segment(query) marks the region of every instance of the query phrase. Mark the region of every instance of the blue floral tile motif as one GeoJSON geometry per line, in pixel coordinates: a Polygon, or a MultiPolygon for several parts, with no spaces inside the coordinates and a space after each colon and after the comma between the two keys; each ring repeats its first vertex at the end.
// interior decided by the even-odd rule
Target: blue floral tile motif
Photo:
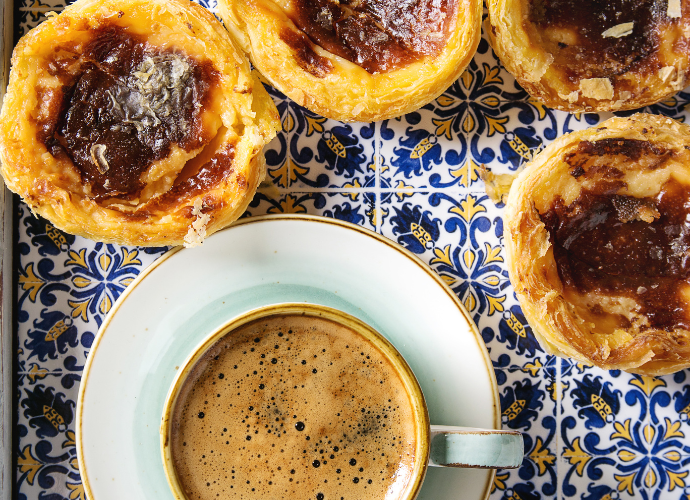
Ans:
{"type": "Polygon", "coordinates": [[[560,127],[559,134],[564,134],[593,127],[611,117],[615,115],[611,113],[602,113],[598,114],[594,113],[561,113],[561,118],[562,116],[560,127]]]}
{"type": "Polygon", "coordinates": [[[618,470],[613,462],[604,458],[600,458],[589,460],[585,458],[573,465],[562,459],[559,464],[563,469],[562,498],[566,499],[599,500],[626,500],[636,498],[647,500],[651,499],[649,489],[643,485],[637,485],[627,479],[624,472],[618,470]]]}
{"type": "Polygon", "coordinates": [[[22,400],[21,406],[23,415],[29,427],[35,430],[36,436],[40,438],[53,437],[65,432],[74,419],[74,412],[75,406],[74,401],[66,400],[64,394],[55,392],[54,387],[45,387],[41,383],[30,389],[24,389],[26,398],[22,400]]]}
{"type": "Polygon", "coordinates": [[[374,136],[375,124],[348,124],[336,122],[319,116],[291,102],[287,108],[283,126],[289,137],[288,153],[289,159],[283,170],[271,171],[271,177],[286,176],[282,187],[293,187],[297,189],[312,188],[341,187],[336,182],[336,178],[341,179],[360,187],[366,184],[365,176],[369,165],[373,164],[374,148],[374,136]]]}
{"type": "MultiPolygon", "coordinates": [[[[19,305],[28,307],[35,304],[41,304],[45,306],[52,306],[57,302],[56,293],[69,291],[69,285],[67,279],[70,275],[69,273],[64,273],[57,275],[53,274],[54,262],[49,259],[42,259],[27,264],[18,270],[18,282],[20,287],[18,299],[19,305]]],[[[19,312],[17,320],[22,323],[28,320],[28,313],[23,307],[19,312]]]]}
{"type": "Polygon", "coordinates": [[[374,230],[376,226],[376,194],[365,190],[326,193],[314,192],[301,192],[275,193],[259,191],[250,204],[246,215],[283,214],[317,214],[364,226],[374,230]]]}
{"type": "Polygon", "coordinates": [[[17,462],[17,499],[45,499],[86,500],[85,492],[81,482],[76,454],[75,432],[67,431],[57,446],[45,441],[40,441],[34,444],[28,444],[18,451],[17,462]]]}
{"type": "Polygon", "coordinates": [[[52,12],[59,12],[64,9],[67,3],[63,0],[28,0],[19,3],[19,18],[15,20],[15,28],[20,36],[24,34],[44,20],[47,13],[52,12]]]}
{"type": "MultiPolygon", "coordinates": [[[[286,124],[284,123],[287,107],[287,103],[274,97],[274,102],[276,105],[283,123],[283,130],[279,131],[274,139],[264,148],[264,152],[266,164],[266,177],[264,182],[270,182],[278,188],[287,188],[289,184],[288,151],[288,136],[286,124]]],[[[266,86],[267,90],[271,91],[272,87],[266,86]]]]}
{"type": "MultiPolygon", "coordinates": [[[[574,407],[580,418],[564,413],[562,433],[564,446],[563,457],[572,466],[568,474],[596,476],[600,468],[605,466],[616,470],[612,477],[619,492],[625,491],[631,495],[646,495],[649,489],[649,498],[664,498],[678,487],[682,489],[687,487],[689,443],[678,412],[672,417],[657,415],[657,408],[666,406],[671,402],[666,379],[587,369],[579,376],[575,376],[570,390],[574,407]]],[[[572,491],[564,485],[564,493],[572,491]]]]}
{"type": "MultiPolygon", "coordinates": [[[[414,188],[412,189],[447,187],[459,184],[468,185],[468,180],[465,174],[467,155],[467,143],[465,133],[461,130],[455,130],[450,118],[444,117],[430,104],[419,110],[398,118],[381,122],[381,162],[391,170],[384,175],[393,189],[414,188]]],[[[436,102],[444,100],[445,93],[436,102]]]]}
{"type": "Polygon", "coordinates": [[[430,264],[461,299],[476,321],[481,315],[492,316],[503,312],[509,284],[501,247],[498,241],[502,234],[502,219],[481,203],[487,200],[486,196],[475,196],[471,194],[459,197],[453,197],[439,193],[430,196],[430,205],[435,206],[448,206],[449,217],[444,221],[444,228],[447,233],[456,236],[457,246],[448,245],[434,250],[435,255],[430,264]]]}
{"type": "Polygon", "coordinates": [[[523,102],[511,102],[502,104],[499,108],[501,115],[500,131],[503,136],[495,137],[497,129],[488,129],[478,133],[472,145],[472,153],[476,162],[485,164],[496,173],[514,173],[557,137],[559,125],[558,120],[562,117],[562,113],[550,109],[531,99],[523,102]]]}
{"type": "Polygon", "coordinates": [[[512,484],[514,477],[512,471],[500,471],[497,475],[492,492],[491,498],[503,500],[539,500],[543,498],[555,498],[555,496],[544,496],[539,491],[539,485],[531,481],[512,484]]]}
{"type": "Polygon", "coordinates": [[[519,364],[527,359],[542,358],[534,361],[536,368],[542,368],[546,359],[544,351],[540,346],[514,297],[508,297],[500,317],[482,319],[478,324],[484,341],[489,349],[495,368],[527,366],[519,364]],[[512,360],[511,353],[519,356],[512,360]]]}
{"type": "MultiPolygon", "coordinates": [[[[79,332],[71,317],[59,311],[51,311],[44,309],[40,314],[40,319],[35,319],[33,327],[26,332],[29,339],[24,345],[29,354],[29,361],[33,357],[42,362],[48,358],[53,359],[57,359],[59,355],[63,355],[67,353],[70,348],[75,348],[79,343],[79,332]]],[[[86,340],[90,344],[91,340],[86,340]]]]}
{"type": "Polygon", "coordinates": [[[356,192],[330,193],[328,196],[328,204],[323,210],[321,215],[366,227],[373,230],[376,228],[377,221],[376,194],[372,192],[356,192]]]}
{"type": "Polygon", "coordinates": [[[502,222],[498,214],[491,212],[482,202],[486,200],[487,196],[461,195],[446,193],[417,194],[409,201],[396,202],[390,201],[391,209],[387,208],[388,204],[382,204],[382,209],[391,213],[389,224],[382,233],[417,254],[424,254],[429,264],[461,299],[468,310],[476,318],[483,314],[490,316],[504,311],[505,291],[509,284],[507,274],[503,266],[502,247],[495,241],[502,233],[502,222]],[[428,203],[429,210],[424,210],[415,202],[428,203]]]}
{"type": "MultiPolygon", "coordinates": [[[[430,133],[423,129],[417,129],[407,126],[398,141],[399,147],[393,147],[393,156],[390,160],[390,164],[394,169],[393,178],[409,179],[420,176],[424,172],[430,171],[436,166],[443,164],[443,149],[436,134],[430,133]]],[[[410,124],[419,124],[421,117],[418,113],[411,113],[405,116],[405,120],[410,124]]],[[[394,121],[385,125],[383,134],[394,136],[394,128],[400,129],[394,121]]]]}
{"type": "Polygon", "coordinates": [[[543,368],[533,365],[523,370],[496,370],[501,407],[503,427],[523,432],[525,455],[522,465],[517,471],[517,476],[523,484],[514,486],[518,489],[525,489],[528,484],[538,485],[532,493],[547,498],[555,496],[557,489],[557,443],[555,403],[551,398],[547,389],[549,377],[543,368]]]}
{"type": "Polygon", "coordinates": [[[390,221],[393,226],[393,234],[397,237],[397,241],[409,250],[417,254],[421,254],[434,248],[434,243],[439,240],[441,220],[436,218],[432,219],[431,212],[429,211],[422,212],[421,207],[412,205],[410,202],[403,203],[401,207],[393,206],[393,210],[396,214],[391,217],[390,221]]]}
{"type": "Polygon", "coordinates": [[[688,369],[674,374],[658,378],[666,384],[667,390],[659,391],[651,402],[650,412],[654,423],[661,422],[667,420],[681,422],[680,429],[686,437],[690,428],[690,378],[688,369]]]}
{"type": "Polygon", "coordinates": [[[73,308],[72,315],[86,321],[92,316],[100,328],[104,316],[111,310],[113,304],[124,290],[139,274],[142,261],[139,257],[140,251],[136,249],[116,246],[109,244],[97,243],[90,252],[85,248],[78,251],[71,250],[66,265],[72,269],[72,299],[68,304],[73,308]]]}
{"type": "Polygon", "coordinates": [[[16,247],[18,260],[17,305],[18,346],[17,361],[18,424],[17,477],[18,498],[37,498],[52,494],[71,499],[84,498],[78,472],[74,444],[74,417],[78,388],[87,355],[104,316],[124,289],[144,268],[164,252],[163,248],[147,248],[137,249],[96,243],[62,233],[43,219],[34,217],[21,203],[16,212],[16,223],[19,230],[19,240],[16,247]]]}

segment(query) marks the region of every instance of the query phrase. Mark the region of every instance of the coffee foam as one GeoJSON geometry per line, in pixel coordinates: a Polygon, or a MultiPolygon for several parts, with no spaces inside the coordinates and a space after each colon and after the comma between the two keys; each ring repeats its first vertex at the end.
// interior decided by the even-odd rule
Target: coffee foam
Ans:
{"type": "Polygon", "coordinates": [[[171,444],[173,461],[178,479],[189,500],[208,500],[220,498],[292,498],[326,500],[396,499],[413,479],[412,474],[415,465],[416,427],[413,407],[402,380],[382,353],[356,332],[328,320],[298,315],[283,315],[255,321],[226,335],[205,354],[182,387],[172,414],[171,444]]]}

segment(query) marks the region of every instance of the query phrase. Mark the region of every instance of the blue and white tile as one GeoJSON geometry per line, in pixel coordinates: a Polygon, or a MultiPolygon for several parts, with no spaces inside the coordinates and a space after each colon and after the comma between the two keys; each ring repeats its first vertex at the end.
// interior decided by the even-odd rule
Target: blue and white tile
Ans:
{"type": "MultiPolygon", "coordinates": [[[[488,96],[494,97],[503,102],[520,101],[528,100],[529,96],[525,90],[518,84],[514,76],[506,70],[489,44],[487,36],[483,32],[477,53],[468,66],[466,70],[477,77],[475,85],[469,89],[469,99],[484,99],[488,96]]],[[[468,77],[463,74],[463,78],[468,77]]]]}
{"type": "Polygon", "coordinates": [[[667,420],[673,428],[675,436],[682,441],[690,443],[690,370],[685,369],[677,373],[656,378],[662,383],[652,395],[650,402],[650,417],[653,425],[664,424],[667,420]]]}
{"type": "Polygon", "coordinates": [[[67,363],[71,367],[83,367],[87,354],[96,335],[96,325],[86,325],[71,316],[72,310],[69,304],[69,295],[64,292],[54,294],[58,297],[56,305],[49,308],[41,308],[35,316],[31,314],[27,324],[21,325],[18,330],[21,351],[18,355],[17,362],[27,370],[32,370],[32,365],[37,365],[34,370],[46,370],[50,372],[57,372],[68,369],[67,363]]]}
{"type": "Polygon", "coordinates": [[[556,466],[558,454],[557,447],[558,437],[557,432],[556,403],[551,396],[551,387],[554,381],[546,369],[533,367],[524,369],[496,369],[496,375],[501,406],[503,428],[523,432],[525,457],[518,473],[521,480],[539,484],[538,490],[547,496],[555,495],[557,488],[557,471],[556,466]]]}
{"type": "Polygon", "coordinates": [[[562,407],[561,433],[563,440],[563,456],[567,457],[579,454],[585,454],[590,456],[619,454],[622,461],[641,454],[645,455],[650,451],[649,408],[650,395],[655,389],[657,382],[652,378],[633,375],[619,371],[607,371],[583,365],[571,364],[572,370],[562,375],[562,383],[565,389],[562,407]]]}
{"type": "Polygon", "coordinates": [[[524,464],[519,469],[511,470],[499,470],[495,477],[490,496],[490,500],[555,500],[557,496],[556,490],[549,476],[546,472],[540,475],[534,473],[532,464],[524,464]]]}
{"type": "Polygon", "coordinates": [[[71,270],[64,264],[66,254],[75,243],[78,238],[56,228],[45,219],[39,216],[35,216],[29,211],[25,209],[25,205],[21,205],[19,217],[20,232],[21,236],[18,246],[19,265],[24,272],[24,277],[32,279],[31,274],[37,275],[38,278],[53,282],[67,280],[71,274],[71,270]],[[33,263],[32,271],[26,271],[27,265],[33,263]]]}
{"type": "Polygon", "coordinates": [[[552,110],[533,100],[501,103],[495,107],[482,109],[484,114],[477,113],[476,125],[470,136],[470,150],[473,161],[477,164],[483,164],[495,174],[514,174],[521,167],[558,136],[560,113],[552,110]]]}
{"type": "Polygon", "coordinates": [[[416,192],[409,188],[402,187],[401,189],[382,192],[380,201],[382,219],[381,234],[394,241],[421,258],[424,262],[431,263],[444,249],[458,244],[457,236],[447,232],[443,228],[444,221],[449,217],[448,207],[429,205],[429,199],[432,194],[428,192],[416,192]]]}
{"type": "Polygon", "coordinates": [[[289,107],[286,128],[289,135],[288,155],[289,161],[288,167],[289,187],[296,190],[307,188],[320,189],[339,187],[346,183],[357,184],[362,187],[370,183],[371,172],[370,165],[374,164],[375,142],[374,138],[376,130],[375,124],[357,123],[342,123],[322,117],[291,102],[289,107]]]}
{"type": "MultiPolygon", "coordinates": [[[[527,370],[546,369],[551,377],[555,376],[556,370],[554,356],[547,354],[542,348],[533,333],[511,288],[507,288],[501,311],[492,316],[482,315],[477,320],[477,325],[489,352],[490,357],[496,369],[522,369],[527,370]]],[[[550,385],[550,390],[555,392],[555,386],[550,385]]]]}
{"type": "MultiPolygon", "coordinates": [[[[629,374],[617,371],[607,372],[593,368],[585,368],[581,374],[572,374],[569,400],[564,400],[563,409],[562,434],[564,443],[563,460],[571,464],[575,470],[568,473],[583,476],[575,482],[582,483],[587,476],[590,480],[598,480],[598,470],[602,468],[615,471],[608,474],[610,486],[615,486],[620,494],[639,495],[649,498],[671,498],[664,495],[673,493],[669,488],[685,487],[687,446],[683,440],[685,436],[680,421],[667,418],[662,420],[653,417],[654,401],[665,393],[666,385],[663,379],[629,374]]],[[[571,487],[564,482],[564,495],[570,496],[571,487]]]]}
{"type": "Polygon", "coordinates": [[[391,186],[416,189],[441,188],[458,185],[460,175],[453,175],[463,167],[467,158],[467,144],[459,108],[466,107],[463,103],[446,93],[433,103],[421,109],[398,118],[384,121],[380,124],[381,150],[381,166],[387,170],[383,174],[391,186]],[[445,108],[438,104],[445,103],[445,108]]]}
{"type": "Polygon", "coordinates": [[[74,436],[76,412],[76,402],[78,390],[78,385],[74,384],[68,389],[62,388],[61,383],[62,375],[57,373],[48,375],[35,383],[18,387],[19,395],[18,405],[17,426],[18,433],[17,440],[19,451],[25,450],[29,446],[44,462],[48,460],[60,461],[65,459],[66,442],[70,441],[69,435],[74,436]]]}
{"type": "Polygon", "coordinates": [[[46,15],[50,12],[59,12],[65,8],[66,2],[63,0],[29,0],[20,4],[18,10],[19,14],[19,18],[15,20],[15,26],[17,27],[18,35],[22,36],[30,30],[35,27],[47,18],[46,15]]]}
{"type": "Polygon", "coordinates": [[[266,176],[263,183],[268,183],[284,189],[289,187],[289,158],[288,154],[289,134],[283,129],[277,133],[276,137],[264,148],[266,167],[266,176]]]}
{"type": "Polygon", "coordinates": [[[557,111],[553,111],[559,115],[559,136],[575,131],[585,130],[586,129],[597,125],[614,116],[614,113],[568,113],[557,111]]]}
{"type": "Polygon", "coordinates": [[[590,456],[585,454],[559,460],[559,472],[562,476],[562,499],[567,500],[571,499],[584,500],[626,500],[637,499],[646,500],[650,498],[648,489],[645,483],[645,476],[620,465],[614,456],[590,456]]]}
{"type": "Polygon", "coordinates": [[[53,500],[86,500],[86,495],[81,480],[76,462],[76,457],[61,461],[56,461],[49,455],[44,455],[38,450],[27,448],[19,456],[17,471],[18,482],[16,496],[18,500],[48,499],[53,500]]]}
{"type": "Polygon", "coordinates": [[[253,216],[269,214],[306,214],[321,215],[335,218],[363,226],[372,230],[376,229],[375,217],[376,195],[373,191],[360,190],[344,191],[337,192],[307,192],[291,191],[266,194],[261,191],[256,195],[247,212],[253,216]]]}
{"type": "Polygon", "coordinates": [[[487,196],[446,192],[433,192],[428,194],[418,193],[397,203],[393,198],[389,204],[382,204],[382,211],[390,213],[390,225],[385,225],[382,229],[383,234],[397,241],[426,260],[461,300],[476,322],[481,315],[492,316],[503,312],[508,282],[501,245],[497,240],[502,231],[500,215],[496,209],[485,204],[487,196]]]}

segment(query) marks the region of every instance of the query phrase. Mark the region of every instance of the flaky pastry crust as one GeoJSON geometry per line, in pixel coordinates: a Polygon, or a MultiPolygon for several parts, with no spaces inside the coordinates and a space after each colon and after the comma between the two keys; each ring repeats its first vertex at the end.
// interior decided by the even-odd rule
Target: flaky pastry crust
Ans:
{"type": "MultiPolygon", "coordinates": [[[[441,36],[443,44],[439,52],[390,70],[370,72],[354,62],[330,52],[312,41],[295,24],[288,14],[294,7],[296,0],[219,0],[219,12],[230,33],[249,56],[256,67],[272,85],[299,104],[323,116],[341,121],[356,121],[369,122],[395,117],[415,110],[435,99],[458,78],[475,53],[480,38],[481,26],[481,2],[477,0],[452,0],[453,12],[449,14],[447,33],[441,36]]],[[[394,1],[364,2],[340,2],[344,5],[369,4],[375,8],[394,1]]],[[[362,32],[360,38],[365,41],[372,37],[362,32]]],[[[373,16],[378,25],[382,24],[373,16]]]]}
{"type": "MultiPolygon", "coordinates": [[[[634,283],[635,277],[604,277],[618,284],[613,291],[606,283],[585,289],[573,287],[571,276],[564,273],[559,255],[574,259],[576,231],[565,243],[553,235],[575,221],[580,225],[578,231],[591,230],[602,222],[620,227],[633,221],[638,235],[648,229],[647,223],[664,220],[661,191],[672,185],[680,199],[687,199],[690,191],[690,127],[665,117],[638,113],[628,118],[613,118],[593,128],[568,134],[556,140],[535,157],[513,183],[504,215],[504,239],[510,278],[525,315],[542,347],[550,353],[607,369],[620,369],[639,374],[662,375],[690,367],[690,340],[685,311],[690,309],[690,287],[684,275],[673,283],[674,296],[660,295],[660,303],[676,301],[676,308],[664,311],[646,309],[646,295],[667,281],[654,275],[634,290],[626,289],[624,283],[634,283]],[[553,223],[554,207],[572,217],[560,226],[553,223]],[[610,200],[626,214],[606,212],[601,207],[610,200]],[[677,324],[659,317],[661,312],[681,317],[677,324]],[[586,214],[586,206],[597,207],[598,213],[586,214]],[[600,193],[600,197],[592,196],[590,205],[586,204],[588,194],[600,193]]],[[[622,249],[632,238],[597,240],[591,231],[581,245],[586,258],[592,255],[612,255],[613,260],[627,258],[622,249]]],[[[682,213],[683,224],[651,230],[656,234],[675,231],[674,239],[664,252],[674,252],[671,258],[685,266],[688,257],[686,213],[682,213]]],[[[643,241],[637,259],[643,269],[656,265],[654,258],[667,258],[649,242],[643,241]],[[649,252],[660,252],[651,258],[649,252]]],[[[585,264],[584,273],[597,273],[596,264],[585,264]]],[[[669,205],[674,210],[688,210],[675,202],[669,205]]]]}
{"type": "Polygon", "coordinates": [[[249,63],[217,20],[206,10],[186,0],[79,0],[22,37],[13,54],[10,80],[0,116],[0,151],[2,174],[8,187],[22,197],[34,213],[41,215],[66,232],[101,241],[137,245],[193,245],[237,219],[244,212],[264,174],[262,148],[280,128],[276,108],[258,79],[250,71],[249,63]],[[141,151],[133,151],[132,141],[143,145],[141,151]],[[95,133],[93,144],[83,137],[95,133]],[[144,158],[141,163],[130,158],[144,158]]]}
{"type": "Polygon", "coordinates": [[[636,2],[583,2],[576,0],[489,0],[486,27],[490,42],[502,63],[528,93],[549,107],[571,112],[612,111],[634,109],[657,103],[683,89],[687,83],[690,63],[687,47],[690,40],[690,3],[685,0],[647,0],[636,2]]]}

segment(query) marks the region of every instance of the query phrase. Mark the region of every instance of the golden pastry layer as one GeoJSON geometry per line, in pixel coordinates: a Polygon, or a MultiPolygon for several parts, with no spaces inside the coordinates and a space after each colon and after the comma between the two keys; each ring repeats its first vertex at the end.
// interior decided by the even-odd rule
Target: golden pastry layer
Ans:
{"type": "Polygon", "coordinates": [[[219,10],[227,28],[249,56],[257,69],[278,89],[299,104],[324,116],[343,121],[376,121],[396,116],[415,110],[433,100],[457,79],[474,54],[480,37],[481,2],[477,0],[420,0],[413,2],[399,2],[392,0],[337,1],[333,0],[219,0],[219,10]]]}
{"type": "Polygon", "coordinates": [[[526,317],[545,351],[608,369],[619,369],[652,376],[671,373],[690,366],[690,127],[662,116],[637,114],[629,118],[613,118],[594,128],[565,135],[540,152],[518,177],[511,188],[504,217],[504,238],[510,277],[526,317]]]}
{"type": "Polygon", "coordinates": [[[21,195],[30,208],[64,231],[102,241],[140,245],[192,245],[238,218],[246,208],[264,174],[262,147],[273,137],[279,125],[277,111],[261,84],[252,76],[248,63],[217,20],[206,10],[186,0],[79,0],[23,37],[13,52],[10,80],[0,116],[0,153],[3,179],[11,190],[21,195]]]}
{"type": "Polygon", "coordinates": [[[689,66],[690,20],[690,3],[686,0],[614,0],[603,2],[596,0],[488,0],[489,23],[487,31],[492,45],[503,64],[525,90],[548,106],[567,111],[603,111],[633,109],[658,102],[682,89],[686,84],[689,66]]]}

